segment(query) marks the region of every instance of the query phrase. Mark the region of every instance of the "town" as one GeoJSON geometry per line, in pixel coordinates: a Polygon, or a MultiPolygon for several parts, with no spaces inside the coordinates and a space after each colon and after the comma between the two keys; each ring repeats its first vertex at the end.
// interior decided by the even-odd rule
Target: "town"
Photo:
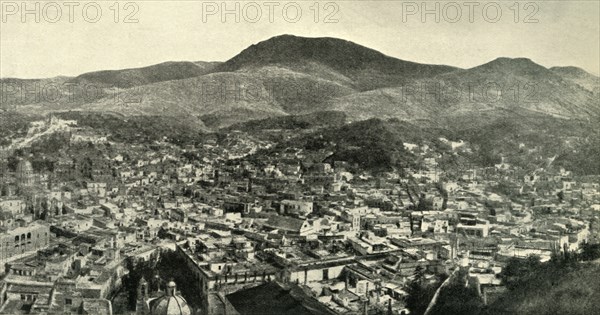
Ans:
{"type": "MultiPolygon", "coordinates": [[[[597,243],[600,190],[597,176],[582,176],[553,164],[555,156],[545,156],[538,168],[526,169],[513,165],[509,156],[492,166],[469,165],[451,170],[442,166],[442,156],[430,145],[405,142],[402,149],[414,155],[420,163],[391,171],[374,172],[358,168],[349,161],[326,159],[331,153],[273,140],[293,138],[297,131],[274,129],[253,133],[236,130],[204,135],[194,144],[176,144],[165,139],[144,143],[116,142],[112,134],[82,125],[80,121],[49,115],[43,120],[30,123],[27,131],[2,148],[0,194],[2,279],[0,283],[0,314],[410,314],[427,313],[443,300],[443,288],[458,280],[484,305],[490,304],[508,290],[507,266],[516,261],[536,260],[539,264],[584,251],[583,247],[597,243]],[[414,298],[419,294],[426,294],[427,300],[414,298]],[[286,148],[273,150],[284,143],[286,148]]],[[[436,139],[452,154],[472,151],[469,142],[436,139]]]]}

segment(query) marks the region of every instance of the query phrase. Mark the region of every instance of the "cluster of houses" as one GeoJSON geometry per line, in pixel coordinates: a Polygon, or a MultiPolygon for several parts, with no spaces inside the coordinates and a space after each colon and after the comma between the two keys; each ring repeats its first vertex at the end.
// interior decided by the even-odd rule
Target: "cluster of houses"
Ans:
{"type": "MultiPolygon", "coordinates": [[[[144,145],[92,142],[101,155],[81,155],[61,153],[52,172],[36,172],[25,156],[14,172],[4,168],[0,193],[0,248],[3,278],[0,282],[0,314],[21,314],[58,313],[89,314],[136,313],[113,305],[129,260],[156,260],[164,250],[174,251],[186,264],[178,267],[192,279],[194,295],[186,297],[196,314],[251,314],[261,306],[260,296],[287,296],[293,305],[318,314],[361,314],[375,310],[395,314],[406,314],[407,289],[417,270],[424,270],[428,281],[459,268],[468,268],[470,281],[488,304],[504,289],[498,275],[509,258],[537,255],[543,262],[559,251],[576,251],[581,243],[594,239],[595,232],[590,223],[600,210],[600,190],[597,180],[577,181],[571,172],[549,168],[519,177],[508,162],[491,168],[470,168],[451,175],[437,169],[437,160],[426,149],[407,143],[406,147],[423,155],[424,169],[405,169],[402,176],[391,172],[376,175],[355,171],[345,162],[314,162],[314,156],[307,157],[299,147],[274,155],[251,155],[272,144],[233,132],[228,139],[207,138],[201,145],[181,147],[166,143],[144,145]],[[495,189],[499,181],[509,178],[508,192],[495,189]]],[[[88,150],[93,134],[74,137],[70,150],[88,150]]],[[[453,143],[453,149],[465,150],[464,143],[453,143]]]]}

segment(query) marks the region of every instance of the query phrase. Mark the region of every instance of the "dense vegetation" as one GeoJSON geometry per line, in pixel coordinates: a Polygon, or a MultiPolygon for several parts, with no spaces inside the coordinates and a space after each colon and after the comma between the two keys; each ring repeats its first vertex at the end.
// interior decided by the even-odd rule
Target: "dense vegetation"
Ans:
{"type": "Polygon", "coordinates": [[[480,120],[473,122],[459,120],[454,128],[450,128],[449,138],[463,139],[471,144],[474,149],[474,154],[469,157],[476,165],[491,166],[500,162],[500,157],[505,157],[507,161],[513,165],[530,170],[543,166],[547,162],[546,158],[557,156],[555,164],[578,174],[600,174],[600,163],[594,158],[600,155],[600,133],[592,132],[600,122],[560,119],[545,115],[525,112],[506,112],[502,117],[484,117],[480,120]]]}
{"type": "Polygon", "coordinates": [[[202,133],[202,125],[194,119],[189,117],[155,116],[133,116],[125,117],[117,114],[105,113],[69,112],[55,114],[60,118],[77,120],[79,126],[86,127],[90,127],[98,131],[110,134],[110,140],[128,143],[150,143],[165,140],[177,144],[187,144],[192,143],[197,140],[202,133]]]}
{"type": "Polygon", "coordinates": [[[544,263],[531,259],[524,261],[511,260],[502,275],[506,279],[509,290],[485,310],[485,314],[497,314],[501,315],[516,314],[532,315],[555,314],[596,314],[597,310],[594,304],[600,297],[600,279],[597,275],[600,271],[600,265],[593,263],[577,263],[576,258],[563,258],[544,263]]]}
{"type": "Polygon", "coordinates": [[[12,143],[12,139],[16,137],[22,137],[26,135],[29,127],[30,122],[41,118],[39,117],[34,117],[21,114],[11,111],[4,111],[0,107],[0,147],[9,145],[12,143]]]}
{"type": "Polygon", "coordinates": [[[312,115],[282,117],[275,119],[268,119],[236,125],[231,128],[254,133],[259,132],[263,129],[304,130],[286,141],[282,141],[272,150],[258,154],[270,154],[284,151],[289,147],[302,148],[307,152],[329,152],[325,162],[346,161],[357,170],[367,170],[375,173],[408,167],[422,167],[422,157],[405,150],[402,143],[410,143],[429,146],[432,152],[429,156],[436,157],[440,170],[453,174],[471,167],[492,167],[502,159],[526,173],[548,165],[550,157],[556,156],[555,166],[571,170],[576,174],[600,174],[600,163],[594,158],[600,154],[600,135],[590,134],[592,126],[586,122],[564,120],[530,113],[503,117],[488,117],[488,120],[471,122],[458,120],[456,125],[434,126],[425,123],[421,125],[395,119],[372,119],[350,123],[341,126],[334,124],[327,125],[323,119],[308,120],[312,115]],[[449,144],[440,141],[441,137],[453,141],[465,141],[470,151],[453,151],[449,144]]]}
{"type": "Polygon", "coordinates": [[[425,277],[425,270],[420,266],[415,269],[413,278],[409,284],[407,291],[408,295],[406,299],[406,307],[410,310],[411,314],[419,315],[424,314],[436,291],[447,278],[443,275],[437,278],[433,281],[427,281],[425,277]]]}
{"type": "Polygon", "coordinates": [[[531,256],[526,259],[510,259],[499,276],[508,289],[489,305],[484,305],[481,298],[472,286],[465,287],[466,273],[453,278],[449,285],[441,290],[436,304],[431,310],[430,315],[479,315],[510,315],[515,314],[532,315],[559,314],[576,315],[593,314],[597,313],[594,304],[600,296],[600,279],[597,275],[600,271],[600,266],[596,260],[600,258],[600,244],[582,244],[582,249],[580,253],[571,253],[555,255],[551,261],[543,263],[535,256],[531,256]]]}
{"type": "Polygon", "coordinates": [[[447,285],[441,289],[436,303],[432,307],[427,315],[479,315],[482,309],[483,303],[476,290],[472,287],[465,287],[468,273],[467,273],[466,269],[460,269],[449,281],[447,285]]]}
{"type": "Polygon", "coordinates": [[[261,130],[276,129],[305,129],[330,126],[340,126],[345,124],[346,120],[346,116],[343,112],[330,111],[326,111],[303,115],[296,115],[282,116],[250,121],[233,125],[227,128],[229,130],[238,130],[252,132],[261,130]]]}

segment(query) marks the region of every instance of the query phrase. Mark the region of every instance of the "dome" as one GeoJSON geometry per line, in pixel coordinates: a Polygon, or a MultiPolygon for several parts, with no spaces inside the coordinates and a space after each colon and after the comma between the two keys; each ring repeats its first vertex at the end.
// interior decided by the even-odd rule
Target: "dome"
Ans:
{"type": "Polygon", "coordinates": [[[33,172],[32,164],[27,160],[22,160],[18,163],[16,171],[18,174],[22,174],[31,173],[33,172]]]}
{"type": "Polygon", "coordinates": [[[151,313],[153,315],[192,315],[191,311],[185,299],[176,293],[176,286],[175,282],[171,281],[167,284],[167,289],[165,295],[155,300],[151,301],[150,305],[151,313]]]}
{"type": "Polygon", "coordinates": [[[35,176],[31,163],[27,160],[21,160],[17,166],[16,173],[18,181],[19,186],[30,186],[34,184],[35,180],[35,176]]]}

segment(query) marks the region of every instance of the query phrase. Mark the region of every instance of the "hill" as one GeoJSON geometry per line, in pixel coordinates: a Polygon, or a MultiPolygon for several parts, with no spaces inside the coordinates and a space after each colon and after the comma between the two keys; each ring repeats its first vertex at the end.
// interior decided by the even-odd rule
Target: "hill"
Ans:
{"type": "Polygon", "coordinates": [[[131,115],[193,116],[204,121],[207,126],[216,129],[240,122],[292,114],[301,114],[324,110],[322,104],[332,98],[355,92],[349,88],[334,82],[280,68],[269,68],[254,73],[244,72],[218,72],[192,78],[160,82],[122,91],[117,102],[111,95],[91,103],[85,104],[79,108],[89,111],[111,111],[131,115]],[[127,104],[122,100],[135,100],[131,103],[127,104]]]}

